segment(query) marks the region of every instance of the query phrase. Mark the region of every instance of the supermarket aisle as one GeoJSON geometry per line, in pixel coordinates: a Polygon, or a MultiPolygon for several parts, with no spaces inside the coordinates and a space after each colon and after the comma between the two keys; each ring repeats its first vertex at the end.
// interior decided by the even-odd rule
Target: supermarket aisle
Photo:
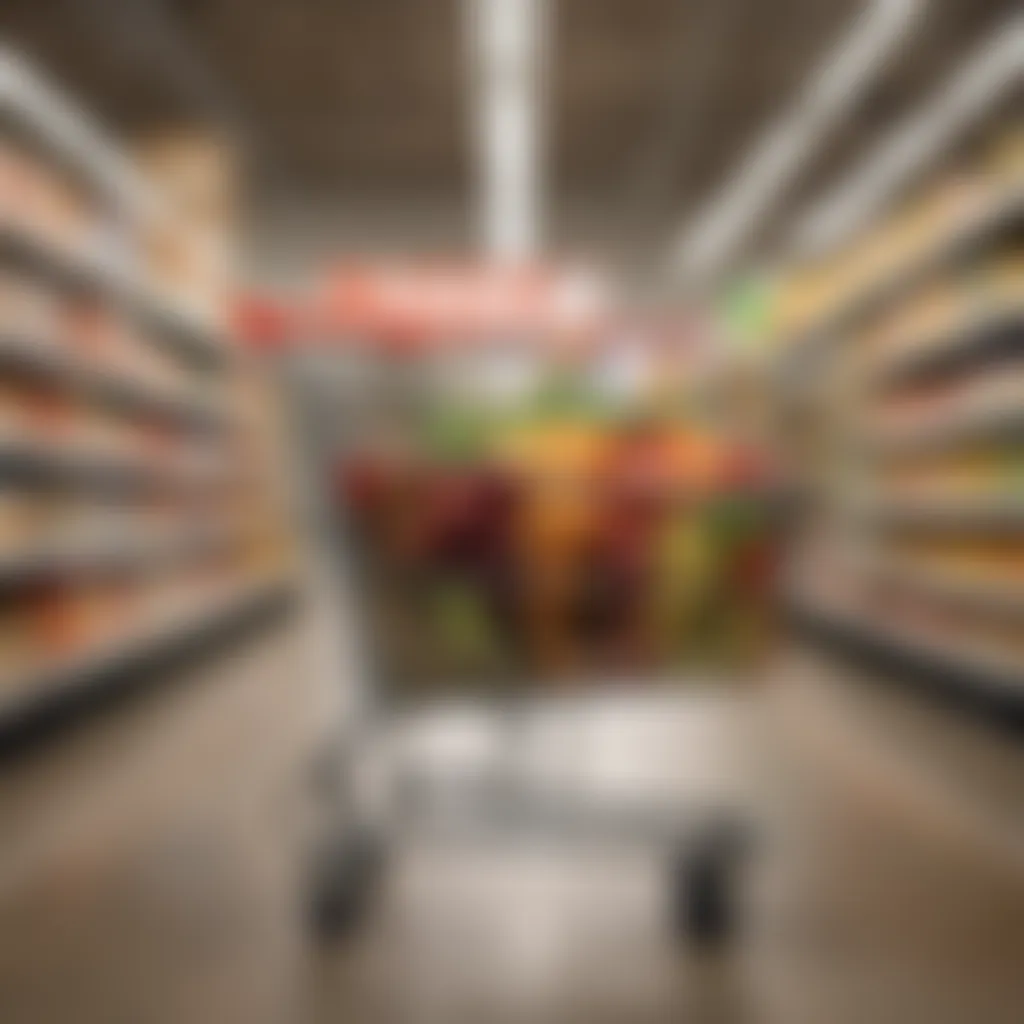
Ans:
{"type": "Polygon", "coordinates": [[[591,1022],[755,1020],[748,965],[705,962],[683,956],[667,937],[660,858],[638,849],[547,846],[542,844],[508,848],[428,845],[408,850],[400,862],[390,900],[367,941],[351,952],[325,957],[319,977],[317,1021],[474,1022],[591,1022]]]}
{"type": "Polygon", "coordinates": [[[322,735],[332,696],[310,670],[305,631],[290,619],[272,624],[255,640],[202,667],[196,677],[148,694],[0,773],[0,1020],[21,1022],[80,1021],[84,1024],[291,1020],[301,995],[300,976],[306,948],[297,902],[301,844],[309,807],[304,784],[309,755],[322,735]]]}
{"type": "MultiPolygon", "coordinates": [[[[992,913],[994,894],[972,906],[980,890],[947,899],[951,877],[931,870],[916,883],[941,905],[914,924],[878,911],[893,890],[877,881],[873,893],[863,884],[844,895],[832,880],[818,879],[837,902],[805,918],[786,907],[763,908],[757,925],[733,955],[698,956],[681,950],[667,939],[660,859],[636,850],[562,851],[410,850],[385,913],[364,945],[323,959],[318,991],[318,1020],[464,1023],[487,1020],[543,1024],[579,1022],[716,1022],[880,1024],[1010,1024],[1019,1019],[1021,983],[1010,953],[1016,933],[1008,928],[977,943],[979,917],[992,913]],[[967,929],[952,945],[950,930],[956,920],[967,929]]],[[[914,867],[903,865],[903,883],[914,880],[914,867]]]]}
{"type": "MultiPolygon", "coordinates": [[[[507,843],[433,838],[405,845],[383,911],[363,942],[321,960],[316,1020],[575,1022],[676,1021],[884,1024],[1007,1024],[1018,1019],[1024,989],[1018,952],[1024,939],[1024,862],[1013,848],[984,842],[964,804],[935,806],[912,784],[884,774],[890,765],[879,760],[873,775],[851,759],[850,712],[817,662],[801,658],[759,706],[755,727],[743,730],[743,754],[760,741],[760,784],[753,791],[761,841],[747,884],[747,931],[738,947],[724,955],[698,955],[673,943],[665,900],[665,857],[649,843],[556,841],[507,843]]],[[[600,792],[635,798],[671,778],[686,779],[709,755],[714,766],[701,785],[714,786],[735,756],[728,729],[711,729],[706,707],[689,716],[683,711],[692,692],[678,701],[675,722],[667,702],[638,695],[620,702],[614,742],[632,770],[598,777],[583,766],[587,745],[576,731],[576,754],[541,770],[577,799],[600,792]],[[645,709],[660,704],[677,740],[670,762],[650,733],[632,727],[645,709]]],[[[1010,789],[1020,769],[1020,756],[982,744],[990,780],[1010,789]]],[[[916,732],[937,744],[949,738],[918,714],[916,732]]],[[[903,709],[898,720],[909,728],[915,709],[903,709]]]]}
{"type": "Polygon", "coordinates": [[[840,668],[835,661],[800,651],[791,656],[770,698],[789,762],[799,773],[799,785],[791,791],[798,810],[787,870],[795,885],[778,954],[790,966],[790,983],[799,983],[812,1011],[801,1019],[839,1021],[1010,1022],[1018,1018],[1024,992],[1020,950],[1024,949],[1024,823],[1019,812],[1024,794],[1024,753],[1017,744],[931,704],[897,683],[891,687],[840,668]]]}
{"type": "MultiPolygon", "coordinates": [[[[14,767],[0,779],[0,1018],[6,1021],[158,1022],[372,1022],[704,1022],[999,1024],[1016,1020],[1024,989],[1016,953],[1024,936],[1024,878],[1005,861],[911,813],[905,800],[879,801],[877,792],[845,779],[828,717],[811,714],[807,675],[769,697],[765,750],[785,781],[793,768],[801,785],[782,803],[763,803],[765,832],[752,880],[749,931],[732,956],[698,957],[672,944],[665,919],[663,860],[648,843],[570,840],[488,843],[485,837],[411,833],[398,848],[381,912],[357,941],[318,951],[306,938],[301,915],[300,854],[312,817],[305,780],[328,696],[302,666],[299,631],[270,630],[240,659],[210,667],[211,677],[124,709],[42,758],[14,767]]],[[[651,794],[691,759],[722,752],[729,733],[701,728],[702,745],[683,716],[662,720],[662,737],[675,730],[675,749],[650,742],[645,730],[616,729],[605,716],[604,741],[628,756],[631,769],[594,774],[581,756],[553,762],[544,755],[532,780],[557,778],[568,792],[651,794]],[[645,734],[646,762],[634,742],[645,734]]],[[[642,720],[645,698],[619,702],[619,723],[642,720]]]]}

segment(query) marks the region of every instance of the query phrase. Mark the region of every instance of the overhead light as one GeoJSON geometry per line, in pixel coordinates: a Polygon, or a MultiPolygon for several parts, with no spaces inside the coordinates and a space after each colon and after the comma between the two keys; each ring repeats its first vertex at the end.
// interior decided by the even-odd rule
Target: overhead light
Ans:
{"type": "Polygon", "coordinates": [[[840,242],[877,212],[894,193],[930,163],[1014,86],[1019,86],[1024,75],[1024,15],[1016,15],[1001,26],[975,50],[951,80],[927,103],[883,140],[856,169],[830,194],[799,219],[790,239],[793,250],[800,255],[818,254],[840,242]]]}
{"type": "Polygon", "coordinates": [[[539,241],[539,193],[537,141],[537,112],[539,85],[540,6],[545,0],[466,0],[470,25],[478,146],[481,236],[485,253],[501,262],[519,262],[531,256],[539,241]]]}
{"type": "Polygon", "coordinates": [[[672,253],[673,268],[680,276],[692,280],[707,280],[726,267],[773,204],[793,180],[800,167],[822,142],[871,80],[879,72],[924,5],[924,0],[872,0],[865,10],[861,11],[834,51],[830,51],[795,104],[761,138],[704,216],[685,228],[672,253]]]}

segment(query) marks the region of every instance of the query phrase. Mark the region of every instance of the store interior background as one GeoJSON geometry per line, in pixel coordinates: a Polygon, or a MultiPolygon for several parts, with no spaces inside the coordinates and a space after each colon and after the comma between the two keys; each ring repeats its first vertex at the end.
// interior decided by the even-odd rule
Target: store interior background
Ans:
{"type": "Polygon", "coordinates": [[[0,1020],[29,1024],[631,1022],[1012,1024],[1024,1006],[1024,521],[1021,517],[1024,319],[1024,17],[1005,0],[0,0],[0,1020]]]}

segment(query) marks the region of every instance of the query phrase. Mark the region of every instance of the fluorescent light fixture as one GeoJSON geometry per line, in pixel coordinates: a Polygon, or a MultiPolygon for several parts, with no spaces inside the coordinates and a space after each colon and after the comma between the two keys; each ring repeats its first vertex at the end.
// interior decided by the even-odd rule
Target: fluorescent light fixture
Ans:
{"type": "Polygon", "coordinates": [[[800,167],[851,107],[854,101],[885,63],[923,6],[923,0],[873,0],[860,12],[836,49],[828,54],[793,107],[765,133],[704,216],[685,228],[671,255],[674,269],[684,278],[704,281],[721,271],[735,255],[773,203],[792,182],[800,167]]]}
{"type": "Polygon", "coordinates": [[[1016,15],[998,29],[973,52],[958,72],[929,102],[886,137],[852,173],[833,191],[799,219],[791,236],[792,249],[798,254],[811,255],[835,246],[875,214],[895,192],[929,164],[1011,88],[1020,86],[1024,72],[1024,15],[1016,15]]]}
{"type": "Polygon", "coordinates": [[[539,232],[539,197],[536,112],[538,100],[540,34],[539,9],[544,0],[465,0],[470,20],[479,157],[481,234],[486,253],[500,262],[519,262],[531,256],[537,244],[539,232]]]}

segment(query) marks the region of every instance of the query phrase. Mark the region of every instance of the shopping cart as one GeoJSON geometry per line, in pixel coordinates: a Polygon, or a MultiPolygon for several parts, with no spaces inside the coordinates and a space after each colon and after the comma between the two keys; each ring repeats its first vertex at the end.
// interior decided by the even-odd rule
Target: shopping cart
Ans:
{"type": "Polygon", "coordinates": [[[391,846],[485,844],[488,848],[515,849],[525,843],[578,851],[644,852],[662,865],[666,919],[672,934],[702,946],[721,946],[738,933],[743,871],[761,812],[756,769],[751,763],[752,697],[720,683],[688,680],[656,690],[627,684],[584,696],[510,699],[500,704],[455,702],[393,712],[381,723],[357,761],[340,774],[347,791],[344,825],[320,851],[315,874],[314,924],[323,938],[351,934],[370,917],[391,846]],[[365,785],[362,794],[352,791],[356,777],[365,785]]]}
{"type": "MultiPolygon", "coordinates": [[[[332,829],[313,857],[311,913],[318,934],[332,937],[352,931],[371,910],[390,842],[415,837],[499,841],[539,836],[564,842],[638,842],[658,851],[665,864],[666,900],[676,932],[702,942],[722,942],[736,930],[735,886],[753,828],[741,725],[749,699],[734,686],[685,680],[660,683],[656,689],[628,680],[575,687],[563,681],[558,691],[508,685],[461,697],[434,692],[421,701],[381,684],[391,682],[373,600],[365,600],[367,544],[356,542],[337,500],[337,459],[328,430],[318,430],[314,421],[306,441],[311,467],[309,492],[314,495],[331,561],[359,590],[352,609],[363,615],[362,633],[369,638],[365,668],[374,681],[374,697],[362,706],[360,722],[311,774],[334,813],[332,829]]],[[[315,411],[307,386],[301,386],[297,413],[308,422],[315,411]]]]}
{"type": "Polygon", "coordinates": [[[389,736],[389,753],[399,805],[393,819],[404,832],[444,840],[514,843],[523,839],[586,845],[622,845],[654,851],[663,859],[670,919],[676,933],[702,943],[721,943],[734,933],[737,922],[737,880],[757,826],[760,802],[754,756],[757,719],[753,698],[738,684],[687,679],[656,688],[632,680],[570,695],[518,698],[497,707],[492,703],[456,703],[397,716],[389,736]]]}

